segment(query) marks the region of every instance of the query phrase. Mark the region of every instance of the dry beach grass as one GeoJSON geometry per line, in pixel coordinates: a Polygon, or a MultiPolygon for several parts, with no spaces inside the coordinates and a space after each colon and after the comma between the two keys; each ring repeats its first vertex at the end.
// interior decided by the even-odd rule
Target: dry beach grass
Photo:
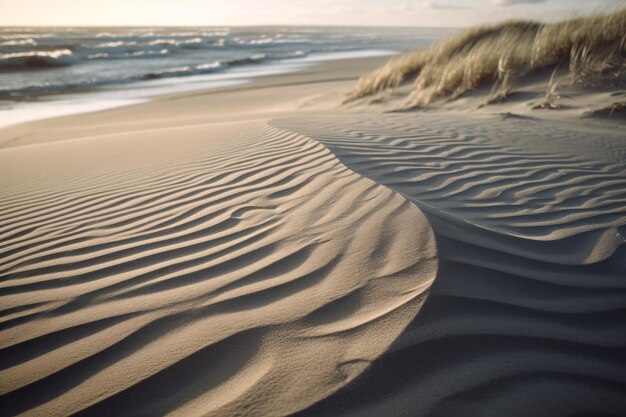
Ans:
{"type": "Polygon", "coordinates": [[[496,100],[507,96],[518,81],[541,70],[558,69],[569,79],[570,84],[592,84],[608,78],[615,80],[622,74],[626,61],[626,9],[609,14],[572,19],[557,23],[545,24],[534,22],[512,21],[472,28],[426,49],[413,52],[392,60],[379,69],[361,78],[348,100],[354,100],[389,90],[415,78],[408,102],[412,106],[428,104],[443,98],[456,98],[481,86],[493,85],[490,100],[496,100]]]}

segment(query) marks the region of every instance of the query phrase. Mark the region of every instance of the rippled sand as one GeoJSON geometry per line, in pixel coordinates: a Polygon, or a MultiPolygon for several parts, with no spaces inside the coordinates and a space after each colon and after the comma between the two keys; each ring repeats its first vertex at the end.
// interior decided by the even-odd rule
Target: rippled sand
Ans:
{"type": "Polygon", "coordinates": [[[3,415],[201,415],[510,416],[620,415],[626,408],[625,316],[626,296],[626,143],[619,125],[568,119],[501,116],[498,111],[389,114],[375,108],[346,108],[338,105],[364,68],[380,64],[371,59],[330,63],[286,78],[270,77],[251,86],[166,97],[147,104],[33,123],[0,131],[0,341],[0,406],[3,415]]]}

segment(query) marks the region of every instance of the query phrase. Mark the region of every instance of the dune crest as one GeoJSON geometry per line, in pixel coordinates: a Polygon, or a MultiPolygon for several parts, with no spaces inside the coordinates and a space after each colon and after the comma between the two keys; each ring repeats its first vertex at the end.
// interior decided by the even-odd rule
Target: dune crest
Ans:
{"type": "Polygon", "coordinates": [[[619,130],[597,126],[586,130],[584,125],[526,118],[478,117],[457,112],[452,123],[448,111],[427,114],[323,115],[315,119],[291,117],[272,121],[272,126],[310,136],[325,145],[349,168],[396,191],[421,208],[434,229],[440,262],[438,274],[424,307],[399,338],[358,380],[304,411],[297,416],[503,416],[621,415],[626,408],[626,380],[624,306],[626,302],[626,168],[624,164],[626,145],[619,130]]]}

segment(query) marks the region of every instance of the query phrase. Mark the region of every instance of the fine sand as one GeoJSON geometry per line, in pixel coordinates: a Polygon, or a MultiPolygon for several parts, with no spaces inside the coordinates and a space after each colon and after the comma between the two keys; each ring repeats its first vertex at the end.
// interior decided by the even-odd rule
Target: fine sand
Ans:
{"type": "Polygon", "coordinates": [[[462,101],[451,108],[405,113],[384,112],[391,106],[341,105],[360,75],[380,66],[382,58],[329,62],[299,73],[267,77],[246,86],[162,97],[141,105],[29,123],[0,130],[0,415],[195,416],[545,416],[626,415],[626,142],[621,121],[582,118],[583,110],[535,111],[518,101],[481,107],[462,101]]]}

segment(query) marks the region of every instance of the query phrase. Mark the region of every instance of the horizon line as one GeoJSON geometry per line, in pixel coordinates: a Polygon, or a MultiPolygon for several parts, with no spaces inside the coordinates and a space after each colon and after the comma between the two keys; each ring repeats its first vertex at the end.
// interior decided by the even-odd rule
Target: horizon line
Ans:
{"type": "Polygon", "coordinates": [[[220,28],[243,27],[256,28],[267,27],[288,27],[313,28],[317,27],[334,28],[386,28],[409,29],[424,28],[428,29],[435,28],[452,29],[466,27],[470,26],[446,26],[442,25],[420,26],[377,25],[362,25],[358,24],[346,25],[320,24],[307,24],[303,25],[293,24],[248,24],[214,25],[192,25],[194,24],[184,25],[158,24],[152,25],[145,24],[135,25],[106,25],[72,24],[64,25],[60,24],[48,25],[8,25],[0,24],[0,29],[11,28],[104,28],[157,28],[191,28],[195,27],[202,28],[220,28]]]}

